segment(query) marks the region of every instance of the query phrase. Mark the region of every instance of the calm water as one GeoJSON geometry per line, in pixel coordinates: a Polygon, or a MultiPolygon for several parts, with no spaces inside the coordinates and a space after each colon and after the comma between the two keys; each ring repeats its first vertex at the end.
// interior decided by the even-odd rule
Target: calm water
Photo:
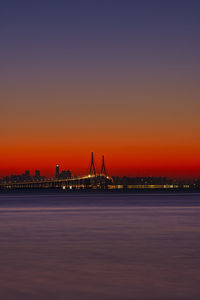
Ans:
{"type": "Polygon", "coordinates": [[[37,194],[33,195],[11,194],[4,195],[0,194],[0,300],[33,300],[56,300],[85,300],[148,300],[200,300],[200,194],[178,194],[136,195],[126,194],[122,195],[84,194],[37,194]]]}

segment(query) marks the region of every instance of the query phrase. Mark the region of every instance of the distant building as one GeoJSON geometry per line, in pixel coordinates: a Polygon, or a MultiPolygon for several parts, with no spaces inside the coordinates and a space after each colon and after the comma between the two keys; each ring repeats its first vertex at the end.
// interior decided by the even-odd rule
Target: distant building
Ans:
{"type": "Polygon", "coordinates": [[[59,173],[60,175],[59,169],[59,165],[56,165],[56,178],[59,178],[59,173]]]}
{"type": "Polygon", "coordinates": [[[35,181],[41,180],[45,180],[45,176],[41,176],[40,171],[41,170],[35,170],[35,172],[34,176],[31,176],[29,170],[27,170],[22,174],[16,174],[18,175],[12,174],[13,175],[3,177],[1,181],[0,179],[0,182],[12,183],[25,182],[29,182],[33,180],[37,180],[35,181]]]}
{"type": "Polygon", "coordinates": [[[26,181],[29,180],[27,181],[31,180],[30,171],[28,170],[27,169],[23,175],[24,182],[25,181],[26,181]]]}
{"type": "Polygon", "coordinates": [[[72,175],[70,170],[65,171],[64,169],[59,175],[59,179],[68,179],[72,178],[72,175]]]}
{"type": "Polygon", "coordinates": [[[28,170],[26,170],[24,174],[25,176],[26,177],[30,177],[30,171],[28,170]]]}
{"type": "Polygon", "coordinates": [[[40,172],[40,170],[35,170],[35,177],[40,178],[41,177],[40,172]]]}

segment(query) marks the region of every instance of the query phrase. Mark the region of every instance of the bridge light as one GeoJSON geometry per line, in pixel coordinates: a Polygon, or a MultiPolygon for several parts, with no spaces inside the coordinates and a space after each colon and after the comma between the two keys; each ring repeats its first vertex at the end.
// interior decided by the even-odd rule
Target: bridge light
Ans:
{"type": "Polygon", "coordinates": [[[66,188],[66,186],[62,186],[62,189],[65,190],[66,188]]]}

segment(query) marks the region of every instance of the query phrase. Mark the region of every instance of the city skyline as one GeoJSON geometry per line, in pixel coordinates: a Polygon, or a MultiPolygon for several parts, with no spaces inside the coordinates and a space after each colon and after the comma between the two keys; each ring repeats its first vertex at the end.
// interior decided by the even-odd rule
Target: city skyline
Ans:
{"type": "Polygon", "coordinates": [[[26,169],[33,171],[36,167],[49,176],[53,175],[53,167],[57,164],[73,170],[74,174],[84,174],[89,160],[88,154],[93,150],[96,155],[97,164],[100,164],[100,156],[103,152],[109,165],[109,170],[112,175],[127,176],[161,176],[191,178],[200,178],[200,124],[199,120],[200,102],[199,79],[200,62],[199,58],[200,46],[200,20],[199,15],[200,3],[196,1],[144,1],[103,1],[60,1],[56,2],[36,1],[30,3],[23,1],[2,2],[0,13],[1,63],[0,85],[1,95],[1,118],[0,177],[13,173],[21,173],[26,169]]]}

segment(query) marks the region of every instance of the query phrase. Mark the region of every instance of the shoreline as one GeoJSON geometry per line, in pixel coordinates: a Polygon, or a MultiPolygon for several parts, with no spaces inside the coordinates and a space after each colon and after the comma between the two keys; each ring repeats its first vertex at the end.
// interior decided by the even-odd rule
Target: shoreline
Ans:
{"type": "Polygon", "coordinates": [[[123,188],[125,189],[71,189],[73,190],[68,189],[64,190],[60,188],[31,188],[27,189],[23,188],[25,189],[4,189],[0,190],[0,195],[7,194],[25,194],[34,194],[41,193],[45,194],[49,193],[62,194],[107,194],[105,195],[112,194],[160,194],[158,193],[165,194],[184,194],[193,193],[197,194],[200,193],[200,188],[162,188],[164,189],[157,188],[129,189],[123,188]]]}

